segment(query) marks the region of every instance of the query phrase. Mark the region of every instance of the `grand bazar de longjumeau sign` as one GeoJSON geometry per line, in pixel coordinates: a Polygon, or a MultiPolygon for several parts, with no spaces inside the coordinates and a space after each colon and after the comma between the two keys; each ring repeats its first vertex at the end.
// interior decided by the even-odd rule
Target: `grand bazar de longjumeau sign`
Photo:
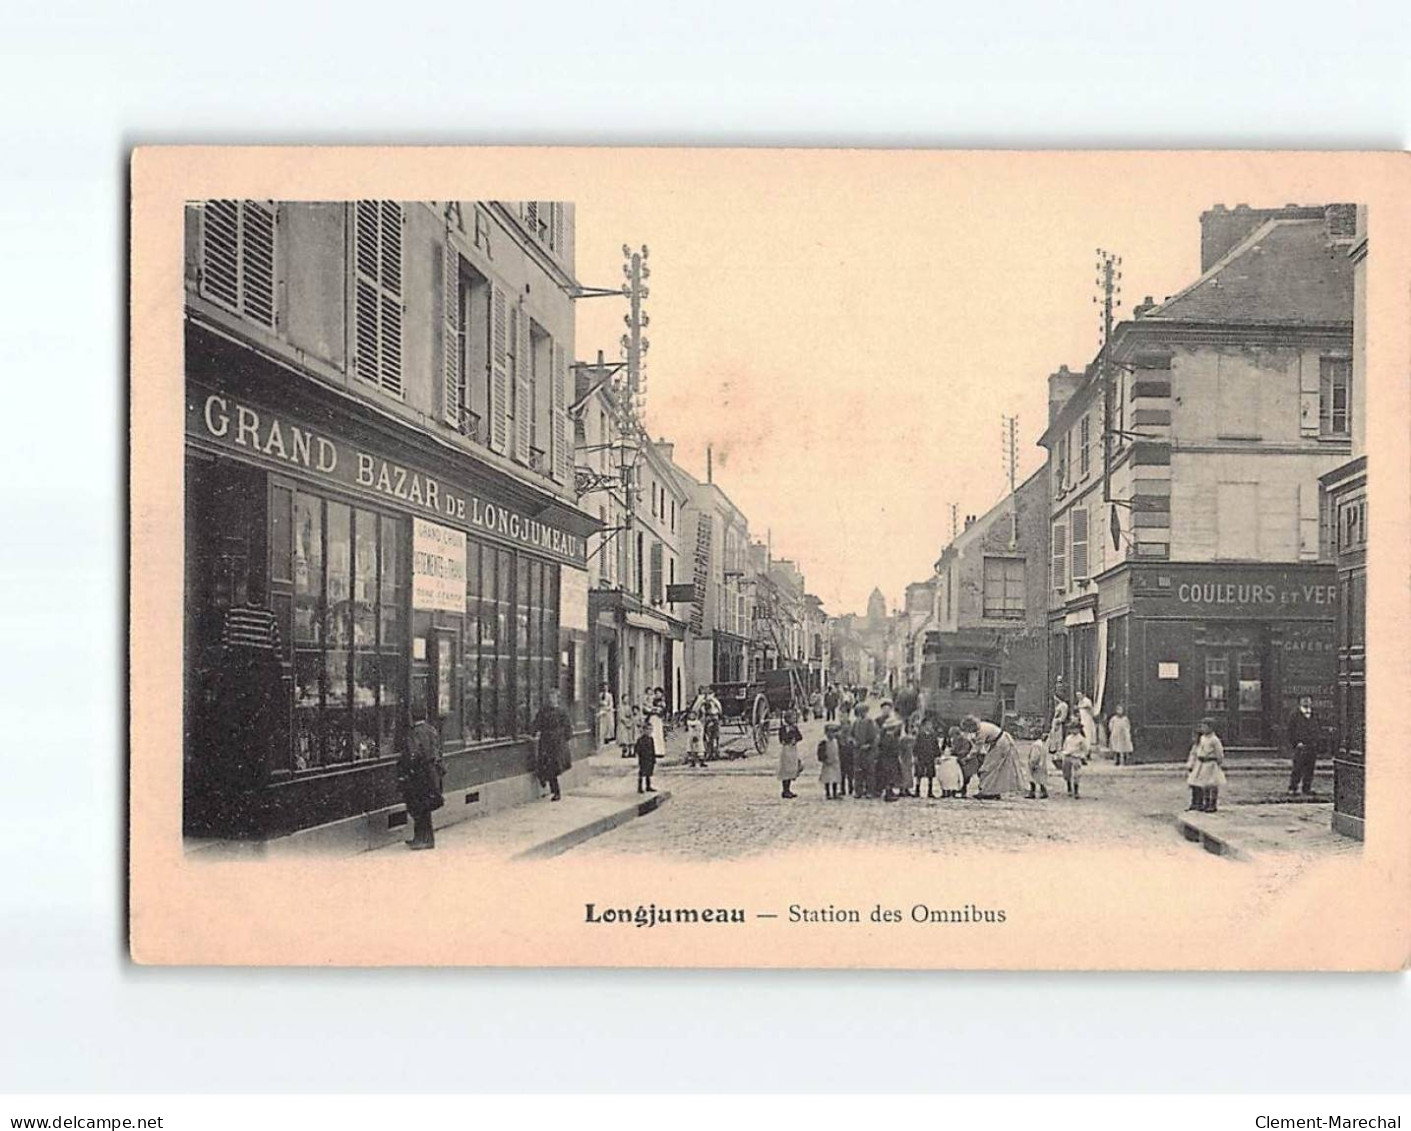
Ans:
{"type": "Polygon", "coordinates": [[[285,469],[296,469],[326,479],[355,492],[398,501],[414,510],[507,543],[527,546],[582,569],[586,563],[585,539],[460,488],[421,469],[401,465],[318,429],[284,412],[277,413],[222,394],[194,391],[187,401],[186,425],[188,437],[235,454],[285,469]]]}

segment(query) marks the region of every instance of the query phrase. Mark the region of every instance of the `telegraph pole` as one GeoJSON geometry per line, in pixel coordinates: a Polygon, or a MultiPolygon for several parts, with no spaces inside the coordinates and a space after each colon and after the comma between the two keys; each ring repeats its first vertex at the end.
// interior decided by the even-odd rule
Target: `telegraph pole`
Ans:
{"type": "Polygon", "coordinates": [[[1103,502],[1111,502],[1113,389],[1112,368],[1108,354],[1114,322],[1114,309],[1120,306],[1121,256],[1098,247],[1096,264],[1097,276],[1095,283],[1100,293],[1092,298],[1094,303],[1101,303],[1100,327],[1099,376],[1102,383],[1104,412],[1102,437],[1103,451],[1103,502]]]}
{"type": "Polygon", "coordinates": [[[1011,506],[1011,547],[1017,545],[1018,531],[1017,500],[1015,496],[1017,480],[1017,428],[1018,415],[1004,416],[1004,429],[1003,440],[1006,470],[1011,506]]]}
{"type": "Polygon", "coordinates": [[[650,250],[644,244],[637,251],[624,244],[622,249],[625,261],[622,269],[626,280],[622,286],[622,294],[629,300],[629,310],[623,319],[629,330],[619,339],[626,362],[625,402],[630,408],[634,420],[640,419],[645,403],[645,356],[651,344],[643,332],[651,321],[642,304],[651,293],[645,282],[650,276],[650,268],[646,265],[650,250]]]}

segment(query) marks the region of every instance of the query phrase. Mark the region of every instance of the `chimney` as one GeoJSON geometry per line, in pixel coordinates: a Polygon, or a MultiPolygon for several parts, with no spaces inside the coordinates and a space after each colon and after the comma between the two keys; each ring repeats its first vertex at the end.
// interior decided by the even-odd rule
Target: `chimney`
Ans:
{"type": "Polygon", "coordinates": [[[968,530],[974,523],[977,517],[976,515],[970,514],[971,515],[966,515],[964,523],[964,528],[968,530]]]}
{"type": "Polygon", "coordinates": [[[1255,209],[1242,202],[1232,210],[1220,203],[1201,215],[1201,274],[1270,219],[1324,219],[1325,210],[1323,206],[1304,206],[1288,204],[1280,208],[1255,209]]]}
{"type": "Polygon", "coordinates": [[[1139,319],[1143,317],[1158,305],[1153,300],[1152,295],[1147,295],[1142,302],[1135,307],[1133,311],[1133,317],[1139,319]]]}
{"type": "Polygon", "coordinates": [[[667,462],[672,462],[674,454],[674,442],[667,441],[665,438],[659,438],[655,445],[657,450],[667,462]]]}
{"type": "Polygon", "coordinates": [[[1048,377],[1049,395],[1049,405],[1048,418],[1051,425],[1066,403],[1081,386],[1084,380],[1084,374],[1071,372],[1066,364],[1060,366],[1059,370],[1048,377]]]}
{"type": "Polygon", "coordinates": [[[1324,216],[1328,239],[1332,242],[1352,241],[1356,235],[1356,205],[1348,203],[1335,203],[1327,206],[1324,211],[1324,216]]]}

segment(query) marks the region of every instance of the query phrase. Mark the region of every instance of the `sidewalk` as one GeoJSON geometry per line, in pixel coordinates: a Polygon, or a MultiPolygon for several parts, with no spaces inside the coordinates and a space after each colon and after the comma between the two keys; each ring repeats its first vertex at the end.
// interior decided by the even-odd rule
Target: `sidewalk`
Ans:
{"type": "Polygon", "coordinates": [[[1175,814],[1176,825],[1187,840],[1200,843],[1207,851],[1241,861],[1250,861],[1271,853],[1304,852],[1308,853],[1344,850],[1353,843],[1331,829],[1332,798],[1321,796],[1310,800],[1225,805],[1214,813],[1188,812],[1175,814]]]}
{"type": "MultiPolygon", "coordinates": [[[[516,860],[541,859],[559,855],[580,844],[658,809],[672,797],[669,790],[662,789],[650,794],[637,794],[635,779],[595,774],[584,787],[564,792],[560,802],[542,800],[515,806],[487,816],[466,820],[436,831],[436,851],[473,851],[516,860]]],[[[406,851],[405,846],[399,842],[377,848],[373,852],[406,851]]]]}

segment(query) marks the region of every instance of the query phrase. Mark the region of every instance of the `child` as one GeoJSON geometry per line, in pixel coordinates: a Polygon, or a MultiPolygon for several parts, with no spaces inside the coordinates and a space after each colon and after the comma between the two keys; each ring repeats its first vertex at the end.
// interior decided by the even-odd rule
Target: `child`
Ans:
{"type": "Polygon", "coordinates": [[[1216,812],[1219,788],[1227,783],[1223,769],[1224,755],[1222,742],[1214,730],[1213,720],[1207,717],[1201,721],[1196,739],[1191,749],[1187,765],[1190,771],[1187,782],[1191,789],[1191,802],[1187,811],[1216,812]]]}
{"type": "MultiPolygon", "coordinates": [[[[923,720],[913,748],[914,768],[916,783],[916,795],[920,797],[920,784],[924,780],[927,786],[927,798],[934,799],[934,782],[937,761],[941,754],[936,721],[933,717],[928,715],[923,720]]],[[[942,789],[942,797],[947,796],[944,783],[942,789]]]]}
{"type": "Polygon", "coordinates": [[[703,722],[699,714],[695,709],[689,713],[687,722],[688,744],[686,760],[686,765],[703,767],[707,765],[704,754],[704,733],[703,722]]]}
{"type": "Polygon", "coordinates": [[[798,726],[798,713],[791,709],[786,713],[784,721],[779,730],[781,749],[778,772],[778,776],[782,784],[781,799],[792,799],[797,796],[791,789],[792,782],[800,776],[802,768],[801,758],[798,753],[798,745],[802,740],[802,733],[798,726]]]}
{"type": "Polygon", "coordinates": [[[899,783],[901,795],[919,797],[919,788],[915,778],[915,758],[914,751],[916,738],[911,720],[907,719],[902,722],[898,755],[900,770],[899,783]]]}
{"type": "Polygon", "coordinates": [[[1079,789],[1081,769],[1086,763],[1090,754],[1089,744],[1081,724],[1070,722],[1065,728],[1065,736],[1062,748],[1062,771],[1067,787],[1068,794],[1076,800],[1079,796],[1079,789]]]}
{"type": "Polygon", "coordinates": [[[1130,719],[1126,716],[1124,704],[1117,704],[1108,724],[1109,745],[1113,754],[1115,764],[1119,766],[1131,764],[1133,745],[1130,719]]]}
{"type": "Polygon", "coordinates": [[[829,721],[825,727],[825,737],[820,742],[817,749],[817,756],[820,763],[820,780],[825,790],[825,799],[841,799],[842,778],[841,763],[841,744],[839,740],[839,724],[835,721],[829,721]]]}
{"type": "Polygon", "coordinates": [[[1031,742],[1028,759],[1028,767],[1030,779],[1027,795],[1028,799],[1036,799],[1036,790],[1038,799],[1048,799],[1047,780],[1051,755],[1046,741],[1031,742]]]}
{"type": "Polygon", "coordinates": [[[948,735],[948,739],[941,753],[937,767],[942,799],[963,796],[966,782],[953,738],[948,735]]]}
{"type": "Polygon", "coordinates": [[[962,782],[958,796],[962,798],[967,798],[969,784],[978,772],[979,764],[978,754],[968,736],[957,726],[950,726],[948,734],[949,746],[960,767],[962,774],[962,782]]]}
{"type": "Polygon", "coordinates": [[[636,709],[626,701],[626,696],[619,708],[618,715],[617,740],[619,745],[621,759],[632,758],[637,735],[636,716],[636,709]]]}
{"type": "Polygon", "coordinates": [[[634,746],[638,764],[638,792],[656,792],[651,784],[657,756],[656,747],[649,729],[643,726],[634,746]]]}
{"type": "Polygon", "coordinates": [[[853,724],[850,708],[844,710],[839,732],[841,772],[841,785],[840,796],[843,791],[849,795],[855,794],[856,743],[853,737],[853,724]]]}

